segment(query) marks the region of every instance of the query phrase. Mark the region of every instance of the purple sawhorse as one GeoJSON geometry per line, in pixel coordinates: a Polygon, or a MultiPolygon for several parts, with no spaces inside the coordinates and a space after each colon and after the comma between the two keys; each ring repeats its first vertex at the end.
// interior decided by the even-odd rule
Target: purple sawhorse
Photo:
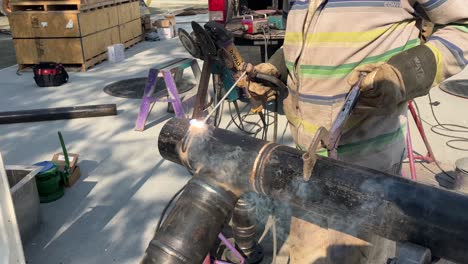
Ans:
{"type": "MultiPolygon", "coordinates": [[[[234,245],[230,243],[226,237],[221,233],[218,236],[218,237],[221,241],[234,255],[239,261],[239,264],[246,264],[245,259],[240,252],[236,249],[234,245]]],[[[214,260],[214,262],[211,262],[211,259],[209,254],[205,259],[203,263],[204,264],[232,264],[232,263],[219,260],[214,260]]]]}
{"type": "Polygon", "coordinates": [[[184,70],[190,66],[198,83],[201,75],[199,65],[195,59],[187,58],[181,58],[177,59],[174,59],[161,66],[149,69],[148,78],[140,107],[140,109],[135,128],[136,131],[144,131],[146,122],[155,102],[168,102],[172,104],[176,116],[183,119],[185,115],[181,100],[177,89],[173,75],[175,75],[176,79],[183,73],[184,70]],[[155,94],[156,90],[157,78],[160,72],[163,76],[168,94],[168,99],[158,99],[155,94]]]}

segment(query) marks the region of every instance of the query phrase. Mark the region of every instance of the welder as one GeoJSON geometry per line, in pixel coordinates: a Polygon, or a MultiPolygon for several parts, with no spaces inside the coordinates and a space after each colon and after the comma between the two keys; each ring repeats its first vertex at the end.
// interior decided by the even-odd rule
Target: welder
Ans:
{"type": "MultiPolygon", "coordinates": [[[[351,86],[356,83],[362,71],[368,74],[361,84],[360,99],[345,127],[338,149],[338,159],[394,174],[400,174],[402,161],[405,157],[405,141],[407,102],[414,98],[428,94],[430,89],[449,77],[461,71],[468,62],[468,6],[465,0],[373,0],[369,1],[353,0],[298,0],[291,2],[284,45],[268,62],[255,67],[257,71],[278,76],[287,82],[289,93],[283,105],[297,147],[306,150],[318,128],[322,126],[329,129],[351,86]],[[423,45],[420,40],[420,29],[417,22],[421,16],[435,24],[434,32],[423,45]]],[[[385,263],[388,258],[395,255],[395,243],[373,235],[350,235],[326,228],[326,221],[320,226],[293,217],[288,240],[290,260],[292,264],[313,263],[385,263]]],[[[274,98],[274,92],[267,86],[247,79],[240,83],[259,98],[270,100],[274,98]]]]}

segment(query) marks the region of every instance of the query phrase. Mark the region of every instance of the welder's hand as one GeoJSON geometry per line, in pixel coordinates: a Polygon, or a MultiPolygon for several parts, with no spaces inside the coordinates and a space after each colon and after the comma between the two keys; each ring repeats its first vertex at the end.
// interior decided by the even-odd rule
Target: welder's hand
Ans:
{"type": "Polygon", "coordinates": [[[256,72],[262,73],[274,76],[279,78],[279,73],[275,66],[269,63],[262,63],[255,66],[249,63],[246,67],[247,76],[242,79],[238,84],[239,87],[247,89],[251,95],[251,96],[255,97],[260,100],[264,100],[268,102],[274,100],[276,97],[276,92],[272,88],[260,83],[255,82],[251,80],[250,76],[255,76],[256,72]]]}
{"type": "Polygon", "coordinates": [[[386,63],[378,63],[374,64],[363,65],[356,68],[354,70],[348,78],[348,82],[350,85],[354,85],[358,82],[361,72],[367,73],[367,75],[363,80],[361,84],[361,91],[360,98],[356,107],[356,109],[360,109],[362,110],[367,109],[375,111],[375,114],[383,115],[386,114],[391,113],[396,109],[398,105],[404,101],[405,95],[405,89],[401,73],[394,67],[386,63]]]}

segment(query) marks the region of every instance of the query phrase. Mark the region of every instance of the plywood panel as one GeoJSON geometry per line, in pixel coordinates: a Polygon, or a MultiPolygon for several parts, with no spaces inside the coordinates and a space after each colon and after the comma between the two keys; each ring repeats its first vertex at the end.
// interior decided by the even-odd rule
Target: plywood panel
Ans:
{"type": "Polygon", "coordinates": [[[135,19],[137,20],[134,20],[119,26],[120,30],[120,34],[121,42],[123,43],[127,41],[142,35],[142,29],[141,20],[139,19],[135,19]]]}
{"type": "Polygon", "coordinates": [[[111,6],[107,8],[99,9],[79,14],[79,18],[81,31],[82,36],[86,36],[118,25],[118,17],[117,6],[111,6]]]}
{"type": "Polygon", "coordinates": [[[102,53],[107,52],[107,47],[111,45],[120,43],[119,32],[118,27],[114,27],[85,37],[83,37],[83,47],[85,60],[88,60],[102,53]]]}
{"type": "Polygon", "coordinates": [[[18,64],[35,64],[46,61],[68,64],[77,64],[84,63],[80,38],[66,38],[62,39],[15,39],[14,41],[18,64]]]}
{"type": "Polygon", "coordinates": [[[137,1],[135,2],[126,3],[118,5],[117,6],[118,12],[119,24],[123,24],[141,17],[140,16],[140,11],[139,2],[137,1]]]}
{"type": "Polygon", "coordinates": [[[77,15],[79,14],[73,13],[40,13],[42,12],[28,13],[21,12],[17,13],[13,13],[8,17],[10,22],[11,30],[13,38],[38,38],[65,37],[79,37],[80,33],[77,15]]]}

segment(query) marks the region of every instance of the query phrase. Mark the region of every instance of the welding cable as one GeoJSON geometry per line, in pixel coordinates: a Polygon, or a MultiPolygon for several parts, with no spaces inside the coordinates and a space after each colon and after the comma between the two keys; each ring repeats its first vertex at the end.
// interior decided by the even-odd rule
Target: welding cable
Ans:
{"type": "Polygon", "coordinates": [[[259,113],[259,115],[262,121],[263,125],[263,133],[262,140],[264,140],[266,141],[268,136],[268,132],[269,116],[268,110],[263,110],[265,113],[262,112],[262,114],[259,113]]]}
{"type": "MultiPolygon", "coordinates": [[[[254,135],[258,134],[258,132],[262,131],[262,127],[257,123],[245,120],[249,115],[250,114],[247,114],[243,116],[241,116],[238,112],[236,117],[235,115],[234,117],[231,105],[231,102],[228,103],[228,104],[230,116],[231,116],[231,123],[232,123],[241,131],[249,135],[254,135]],[[258,126],[259,128],[253,132],[251,131],[247,131],[247,130],[244,125],[244,123],[248,124],[254,127],[258,126]],[[234,120],[239,117],[241,121],[242,120],[241,124],[239,124],[234,120]]],[[[229,125],[225,128],[228,129],[230,124],[227,124],[229,125]]]]}
{"type": "Polygon", "coordinates": [[[160,229],[162,224],[164,221],[165,216],[168,210],[173,203],[178,200],[179,196],[181,195],[185,188],[185,184],[183,187],[174,194],[166,205],[162,212],[157,224],[156,229],[156,233],[160,229]]]}
{"type": "MultiPolygon", "coordinates": [[[[423,119],[422,118],[421,116],[419,107],[415,100],[412,102],[414,103],[417,113],[417,114],[420,120],[427,124],[431,126],[431,131],[435,132],[432,129],[434,126],[427,121],[423,119]]],[[[454,180],[455,180],[455,176],[453,176],[441,167],[438,161],[435,161],[434,163],[441,172],[450,178],[454,180]]],[[[432,101],[430,96],[429,94],[429,98],[431,109],[432,109],[433,117],[437,120],[435,121],[439,123],[435,115],[435,113],[432,105],[432,101]]],[[[420,164],[427,170],[435,175],[437,174],[428,168],[422,163],[420,164]]],[[[425,133],[425,130],[423,125],[421,127],[423,133],[425,133]]],[[[446,145],[450,147],[447,143],[446,145]]]]}
{"type": "Polygon", "coordinates": [[[464,148],[456,146],[454,146],[454,143],[459,143],[468,144],[468,137],[456,136],[448,134],[447,133],[464,133],[464,134],[468,133],[468,127],[456,124],[440,123],[435,113],[434,106],[434,102],[433,102],[430,94],[428,94],[429,101],[432,114],[437,124],[431,126],[431,131],[436,134],[453,139],[447,141],[446,144],[450,148],[462,151],[468,151],[468,148],[464,148]],[[446,131],[446,133],[443,133],[436,130],[446,131]]]}
{"type": "Polygon", "coordinates": [[[468,144],[468,137],[456,136],[449,134],[445,134],[448,133],[468,133],[468,127],[460,125],[455,124],[441,123],[440,122],[436,115],[434,107],[438,102],[433,102],[430,93],[428,96],[432,115],[437,124],[434,125],[427,121],[422,118],[420,114],[418,105],[417,105],[416,101],[413,101],[415,105],[419,118],[425,123],[431,127],[431,131],[434,133],[445,137],[452,138],[445,143],[450,148],[462,151],[468,151],[468,149],[452,145],[456,142],[468,144]],[[436,130],[441,130],[447,132],[445,133],[440,132],[436,130]],[[456,128],[458,129],[451,129],[456,128]]]}
{"type": "Polygon", "coordinates": [[[284,143],[284,138],[286,133],[289,126],[289,122],[287,121],[284,129],[280,140],[279,143],[280,144],[284,145],[285,141],[284,143]]]}
{"type": "Polygon", "coordinates": [[[267,62],[269,57],[268,56],[268,50],[269,40],[266,33],[265,28],[263,25],[261,28],[262,30],[265,43],[264,47],[265,49],[265,55],[264,60],[265,64],[267,62]]]}

